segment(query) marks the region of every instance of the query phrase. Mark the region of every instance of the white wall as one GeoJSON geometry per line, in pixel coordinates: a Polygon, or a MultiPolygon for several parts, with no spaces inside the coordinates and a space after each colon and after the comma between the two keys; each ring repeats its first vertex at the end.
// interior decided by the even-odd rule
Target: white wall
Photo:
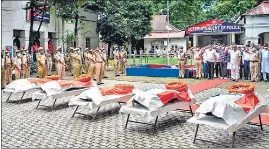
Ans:
{"type": "Polygon", "coordinates": [[[246,24],[244,25],[245,29],[245,43],[248,43],[246,42],[251,41],[253,43],[258,44],[258,35],[265,32],[269,32],[269,15],[265,16],[246,16],[246,24]]]}
{"type": "MultiPolygon", "coordinates": [[[[181,46],[184,48],[185,51],[187,47],[187,40],[185,38],[181,38],[179,39],[170,39],[170,46],[171,44],[176,45],[178,45],[178,47],[181,46]]],[[[157,39],[144,39],[144,49],[151,50],[152,43],[151,45],[151,43],[156,40],[159,40],[157,39]]],[[[160,45],[160,42],[153,42],[157,44],[159,43],[160,45]]],[[[163,49],[161,46],[161,50],[163,49]]],[[[166,38],[165,40],[167,40],[166,38]]]]}
{"type": "MultiPolygon", "coordinates": [[[[22,30],[26,31],[25,32],[25,38],[21,39],[20,38],[21,43],[21,47],[22,46],[28,47],[29,41],[29,37],[30,23],[31,22],[26,20],[26,10],[23,10],[26,6],[27,1],[3,1],[2,4],[2,46],[9,45],[13,45],[13,29],[22,30]]],[[[50,23],[47,23],[43,22],[43,23],[40,30],[41,31],[41,35],[40,40],[41,46],[47,46],[49,38],[48,37],[48,32],[52,32],[56,33],[56,38],[58,38],[58,40],[54,46],[55,49],[58,45],[62,45],[61,41],[62,29],[62,22],[60,18],[56,18],[55,14],[50,13],[50,23]]],[[[85,47],[86,43],[86,37],[92,37],[91,44],[94,48],[98,46],[99,40],[98,34],[96,32],[96,28],[97,14],[96,14],[89,12],[81,12],[80,14],[84,16],[88,23],[87,29],[84,30],[82,34],[80,31],[78,45],[79,45],[83,44],[85,47]],[[83,33],[88,32],[85,34],[83,33]]],[[[74,24],[70,23],[65,23],[64,26],[64,31],[65,31],[69,30],[74,31],[74,24]]],[[[39,22],[34,22],[34,30],[38,30],[39,22]]]]}

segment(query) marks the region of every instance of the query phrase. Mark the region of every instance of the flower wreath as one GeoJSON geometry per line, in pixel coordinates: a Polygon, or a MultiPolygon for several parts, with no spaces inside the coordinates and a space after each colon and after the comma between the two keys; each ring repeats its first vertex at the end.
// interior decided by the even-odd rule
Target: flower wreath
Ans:
{"type": "Polygon", "coordinates": [[[188,89],[187,83],[179,81],[172,81],[174,82],[169,82],[165,84],[166,89],[179,91],[179,92],[183,91],[187,91],[188,89]]]}
{"type": "Polygon", "coordinates": [[[228,90],[231,95],[232,93],[234,94],[238,93],[241,94],[249,94],[254,92],[255,86],[254,84],[250,83],[236,83],[228,87],[228,90]]]}
{"type": "Polygon", "coordinates": [[[115,83],[114,88],[124,89],[125,91],[126,89],[133,90],[134,89],[134,85],[130,84],[116,84],[115,83]]]}
{"type": "Polygon", "coordinates": [[[60,78],[60,76],[58,75],[53,75],[49,76],[45,76],[45,79],[55,80],[59,80],[60,78]]]}
{"type": "Polygon", "coordinates": [[[76,81],[87,82],[91,81],[92,78],[91,75],[86,74],[82,75],[81,75],[73,79],[76,81]]]}

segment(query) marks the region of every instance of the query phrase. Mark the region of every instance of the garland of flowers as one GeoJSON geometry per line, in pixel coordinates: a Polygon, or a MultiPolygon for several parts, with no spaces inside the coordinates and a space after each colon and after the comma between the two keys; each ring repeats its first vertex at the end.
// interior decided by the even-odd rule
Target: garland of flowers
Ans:
{"type": "Polygon", "coordinates": [[[180,92],[185,91],[189,90],[188,89],[187,83],[179,81],[173,81],[171,82],[167,82],[165,85],[166,89],[179,91],[180,92]]]}
{"type": "Polygon", "coordinates": [[[115,83],[114,88],[124,89],[125,91],[126,89],[133,90],[134,89],[134,85],[130,84],[116,84],[115,83]]]}
{"type": "Polygon", "coordinates": [[[87,74],[83,74],[85,75],[81,75],[79,76],[74,78],[75,81],[87,82],[91,81],[92,78],[91,75],[87,74]]]}
{"type": "Polygon", "coordinates": [[[249,94],[254,92],[255,86],[254,84],[250,83],[236,83],[228,87],[228,90],[230,94],[249,94]]]}
{"type": "Polygon", "coordinates": [[[59,80],[60,78],[60,76],[58,75],[53,75],[49,76],[45,76],[45,79],[55,80],[59,80]]]}

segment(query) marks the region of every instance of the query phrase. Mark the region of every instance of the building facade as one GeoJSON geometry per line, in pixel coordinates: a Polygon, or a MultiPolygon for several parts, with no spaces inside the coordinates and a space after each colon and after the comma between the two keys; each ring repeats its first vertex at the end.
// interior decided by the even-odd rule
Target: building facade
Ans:
{"type": "MultiPolygon", "coordinates": [[[[29,43],[29,36],[30,24],[29,11],[23,9],[29,4],[29,1],[2,1],[2,48],[5,48],[7,46],[14,46],[14,44],[21,47],[28,47],[29,43]]],[[[40,34],[38,40],[41,46],[48,46],[48,41],[51,40],[53,44],[54,50],[58,46],[63,45],[62,38],[63,34],[69,31],[74,33],[74,23],[65,22],[62,24],[61,18],[57,18],[54,13],[47,12],[42,20],[44,20],[40,29],[40,34]]],[[[79,12],[80,19],[85,20],[86,24],[84,28],[78,31],[77,45],[80,46],[86,47],[86,46],[94,48],[98,46],[99,42],[99,37],[96,31],[97,18],[97,14],[90,12],[89,10],[81,9],[80,14],[79,12]]],[[[33,30],[37,31],[40,23],[38,20],[34,22],[33,30]]]]}
{"type": "Polygon", "coordinates": [[[155,53],[164,52],[169,48],[169,50],[174,50],[181,46],[186,50],[187,46],[187,41],[185,38],[185,31],[182,31],[178,29],[171,25],[168,25],[167,18],[167,16],[165,15],[156,15],[158,16],[154,16],[152,22],[153,31],[149,34],[144,37],[144,49],[145,49],[151,53],[155,53]],[[169,29],[169,34],[168,32],[169,29]],[[168,43],[169,40],[169,45],[168,43]]]}
{"type": "Polygon", "coordinates": [[[249,43],[260,44],[269,43],[269,1],[265,1],[261,3],[261,4],[254,8],[244,14],[244,22],[245,34],[244,41],[245,43],[249,43]]]}

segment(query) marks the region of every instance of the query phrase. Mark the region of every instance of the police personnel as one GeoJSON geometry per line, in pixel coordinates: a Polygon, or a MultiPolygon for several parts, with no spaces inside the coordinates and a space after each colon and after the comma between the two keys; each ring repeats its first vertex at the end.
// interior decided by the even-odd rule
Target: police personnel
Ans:
{"type": "Polygon", "coordinates": [[[84,51],[85,66],[85,72],[86,74],[90,74],[90,62],[91,64],[90,60],[89,56],[90,58],[89,48],[85,48],[84,51]]]}
{"type": "Polygon", "coordinates": [[[6,86],[6,64],[4,54],[5,56],[4,51],[5,50],[1,50],[1,69],[2,67],[1,72],[1,88],[5,88],[6,86]]]}
{"type": "Polygon", "coordinates": [[[106,52],[104,48],[102,48],[101,51],[103,62],[102,66],[103,64],[102,68],[103,66],[103,78],[108,78],[106,75],[105,70],[106,72],[108,61],[106,52]]]}
{"type": "Polygon", "coordinates": [[[39,47],[38,50],[38,52],[36,56],[37,60],[37,69],[38,69],[37,73],[39,77],[40,78],[44,78],[47,74],[46,60],[46,56],[44,50],[44,48],[43,47],[39,47]]]}
{"type": "Polygon", "coordinates": [[[126,69],[127,55],[127,53],[125,49],[124,50],[124,46],[122,46],[120,54],[120,65],[121,67],[120,68],[121,74],[124,74],[126,69]]]}
{"type": "Polygon", "coordinates": [[[256,82],[254,81],[258,82],[259,78],[258,73],[259,75],[259,54],[256,48],[253,46],[252,48],[251,46],[250,57],[250,70],[251,78],[251,82],[256,82]]]}
{"type": "Polygon", "coordinates": [[[65,68],[67,67],[65,63],[65,59],[63,54],[61,52],[62,48],[60,45],[56,50],[55,59],[57,70],[57,74],[59,75],[60,79],[64,79],[63,78],[65,75],[65,68]]]}
{"type": "Polygon", "coordinates": [[[27,51],[29,50],[25,48],[22,48],[22,61],[23,75],[24,78],[29,78],[30,76],[30,59],[29,55],[27,51]]]}
{"type": "Polygon", "coordinates": [[[6,83],[9,84],[12,80],[12,74],[13,60],[10,54],[10,53],[9,49],[6,49],[5,54],[6,54],[5,58],[6,70],[6,83]]]}
{"type": "Polygon", "coordinates": [[[82,68],[81,70],[82,66],[82,61],[81,56],[79,52],[79,48],[75,48],[73,51],[75,52],[71,55],[72,61],[71,65],[72,65],[73,72],[74,78],[75,78],[81,75],[82,71],[81,73],[82,68]]]}
{"type": "Polygon", "coordinates": [[[17,49],[19,50],[16,50],[16,56],[14,60],[15,74],[15,80],[21,79],[22,73],[22,66],[21,68],[22,64],[22,59],[21,50],[17,49]]]}
{"type": "Polygon", "coordinates": [[[115,48],[113,52],[114,58],[114,65],[115,77],[120,76],[119,73],[120,59],[120,54],[118,48],[115,48]]]}
{"type": "Polygon", "coordinates": [[[52,55],[49,50],[50,49],[46,48],[46,55],[47,63],[48,75],[51,75],[52,67],[52,55]]]}
{"type": "Polygon", "coordinates": [[[178,52],[178,61],[179,75],[182,77],[180,78],[184,78],[184,69],[186,61],[186,56],[184,50],[183,52],[183,48],[184,47],[180,46],[178,52]]]}
{"type": "Polygon", "coordinates": [[[103,66],[103,61],[101,51],[101,49],[97,48],[97,49],[93,51],[93,53],[95,56],[96,65],[95,63],[96,71],[96,77],[97,85],[100,85],[104,83],[102,83],[103,69],[104,69],[103,66]]]}

